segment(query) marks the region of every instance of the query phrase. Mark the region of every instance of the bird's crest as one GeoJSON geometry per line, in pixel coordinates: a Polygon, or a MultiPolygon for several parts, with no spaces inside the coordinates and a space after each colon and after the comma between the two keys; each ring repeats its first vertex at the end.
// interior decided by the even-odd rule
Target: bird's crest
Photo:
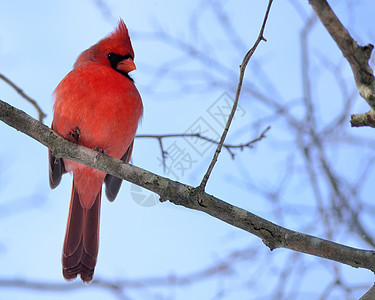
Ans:
{"type": "Polygon", "coordinates": [[[109,62],[107,58],[108,53],[113,52],[117,54],[124,55],[129,54],[134,60],[134,52],[132,46],[127,28],[123,20],[120,18],[118,25],[114,31],[94,45],[85,51],[77,58],[74,68],[76,68],[88,62],[93,61],[101,63],[109,66],[109,62]]]}
{"type": "Polygon", "coordinates": [[[120,49],[125,48],[125,49],[134,59],[134,52],[131,43],[129,35],[128,30],[123,20],[120,18],[118,25],[115,30],[111,33],[104,39],[101,41],[107,41],[113,43],[113,47],[120,49]]]}

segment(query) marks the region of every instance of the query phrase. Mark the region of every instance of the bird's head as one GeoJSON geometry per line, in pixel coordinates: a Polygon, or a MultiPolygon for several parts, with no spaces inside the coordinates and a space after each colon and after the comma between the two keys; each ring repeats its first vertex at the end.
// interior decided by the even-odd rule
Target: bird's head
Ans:
{"type": "Polygon", "coordinates": [[[92,61],[105,65],[130,78],[128,73],[136,69],[134,62],[134,53],[127,28],[123,20],[121,18],[116,29],[106,37],[82,53],[78,58],[74,66],[76,68],[85,63],[92,61]]]}

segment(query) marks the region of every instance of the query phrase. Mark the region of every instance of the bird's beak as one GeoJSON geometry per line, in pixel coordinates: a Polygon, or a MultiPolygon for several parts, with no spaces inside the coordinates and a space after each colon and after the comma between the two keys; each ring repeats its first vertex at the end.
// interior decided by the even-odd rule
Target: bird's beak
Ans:
{"type": "Polygon", "coordinates": [[[130,58],[128,58],[123,60],[119,62],[118,63],[116,69],[123,72],[128,73],[136,69],[136,67],[132,59],[130,58]]]}

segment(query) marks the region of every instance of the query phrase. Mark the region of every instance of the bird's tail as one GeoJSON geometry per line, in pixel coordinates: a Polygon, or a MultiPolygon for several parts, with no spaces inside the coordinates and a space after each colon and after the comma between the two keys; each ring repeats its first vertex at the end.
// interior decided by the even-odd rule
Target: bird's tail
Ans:
{"type": "Polygon", "coordinates": [[[64,242],[62,259],[63,275],[66,280],[73,280],[79,273],[83,283],[90,283],[92,280],[97,258],[99,241],[99,226],[101,195],[101,188],[97,195],[93,205],[89,208],[82,207],[77,190],[75,188],[73,180],[72,191],[69,214],[65,238],[64,242]]]}

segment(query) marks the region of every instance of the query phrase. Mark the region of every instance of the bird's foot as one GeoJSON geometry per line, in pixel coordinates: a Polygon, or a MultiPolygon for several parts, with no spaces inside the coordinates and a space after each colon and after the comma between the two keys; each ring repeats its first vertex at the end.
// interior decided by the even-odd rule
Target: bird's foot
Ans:
{"type": "Polygon", "coordinates": [[[107,150],[105,150],[101,149],[96,146],[92,149],[98,152],[98,153],[96,157],[97,160],[99,158],[101,154],[106,154],[107,152],[107,150]]]}
{"type": "Polygon", "coordinates": [[[73,138],[74,142],[78,143],[78,141],[80,134],[80,129],[77,127],[74,129],[70,132],[69,131],[69,135],[73,138]]]}

